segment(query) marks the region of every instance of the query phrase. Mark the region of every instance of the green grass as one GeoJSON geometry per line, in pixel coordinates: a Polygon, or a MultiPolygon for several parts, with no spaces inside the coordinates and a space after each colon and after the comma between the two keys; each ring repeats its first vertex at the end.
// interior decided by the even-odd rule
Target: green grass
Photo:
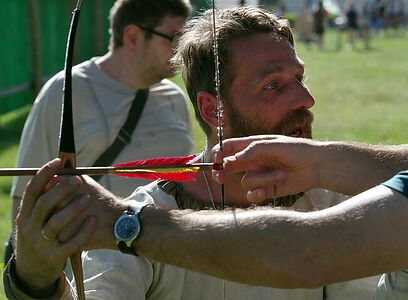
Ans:
{"type": "Polygon", "coordinates": [[[354,140],[372,143],[384,143],[388,144],[408,142],[408,131],[406,130],[408,105],[408,74],[407,70],[408,50],[408,44],[406,38],[377,38],[372,41],[372,49],[364,50],[362,45],[352,51],[341,50],[335,51],[334,43],[335,35],[331,34],[328,38],[327,50],[322,52],[315,50],[310,51],[301,45],[298,49],[298,54],[306,63],[307,84],[316,100],[316,104],[313,109],[316,119],[314,126],[315,137],[320,139],[324,138],[346,140],[354,140]]]}
{"type": "MultiPolygon", "coordinates": [[[[407,31],[404,38],[393,38],[377,37],[372,42],[372,49],[365,51],[362,45],[358,45],[353,51],[340,50],[336,50],[336,36],[335,32],[329,32],[326,41],[326,46],[324,51],[306,49],[301,43],[297,45],[298,54],[306,64],[307,84],[316,100],[316,104],[313,110],[315,114],[314,133],[316,139],[351,140],[372,143],[397,144],[408,142],[407,118],[408,106],[408,73],[407,68],[408,54],[407,31]]],[[[13,167],[15,163],[19,138],[29,107],[25,107],[20,109],[0,116],[0,167],[13,167]]],[[[10,227],[11,201],[8,196],[12,178],[0,178],[0,244],[1,262],[4,251],[4,243],[10,227]]],[[[197,152],[203,148],[205,140],[198,126],[195,124],[194,132],[197,152]]],[[[182,84],[180,78],[174,78],[175,82],[182,84]]],[[[5,298],[1,292],[0,299],[5,298]]],[[[4,266],[0,264],[1,271],[4,266]]],[[[0,286],[2,291],[2,280],[0,286]]]]}

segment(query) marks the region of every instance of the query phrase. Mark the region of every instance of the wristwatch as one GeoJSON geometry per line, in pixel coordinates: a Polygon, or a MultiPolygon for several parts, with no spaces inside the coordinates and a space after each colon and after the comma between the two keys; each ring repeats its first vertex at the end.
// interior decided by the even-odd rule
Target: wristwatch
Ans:
{"type": "Polygon", "coordinates": [[[140,232],[141,228],[139,220],[139,214],[141,210],[144,206],[136,206],[131,204],[127,209],[116,221],[114,227],[114,234],[116,239],[116,243],[119,249],[123,253],[138,256],[136,252],[132,249],[132,243],[138,236],[140,232]]]}

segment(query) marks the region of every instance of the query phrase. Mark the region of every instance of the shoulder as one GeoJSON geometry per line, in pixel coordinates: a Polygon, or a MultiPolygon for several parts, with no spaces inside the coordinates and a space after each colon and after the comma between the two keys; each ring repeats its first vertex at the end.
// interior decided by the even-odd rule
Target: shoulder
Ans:
{"type": "MultiPolygon", "coordinates": [[[[64,69],[53,76],[45,83],[37,97],[34,103],[43,102],[54,101],[54,99],[60,100],[62,96],[63,86],[65,76],[64,69]]],[[[81,63],[73,67],[72,72],[72,79],[74,83],[77,81],[82,79],[87,76],[86,74],[90,72],[93,68],[94,63],[92,59],[81,63]]]]}
{"type": "Polygon", "coordinates": [[[183,91],[178,85],[171,81],[167,79],[162,79],[159,83],[155,84],[150,87],[150,93],[155,95],[162,96],[166,96],[183,97],[185,100],[186,96],[183,91]]]}
{"type": "Polygon", "coordinates": [[[90,73],[97,72],[99,69],[95,63],[96,58],[92,58],[90,59],[85,61],[79,64],[74,66],[72,69],[72,74],[73,80],[82,79],[88,77],[90,73]]]}
{"type": "Polygon", "coordinates": [[[37,102],[45,101],[46,98],[47,100],[47,96],[52,95],[52,96],[56,94],[62,95],[62,91],[64,78],[64,72],[60,71],[49,79],[43,86],[38,94],[34,103],[39,103],[37,102]]]}

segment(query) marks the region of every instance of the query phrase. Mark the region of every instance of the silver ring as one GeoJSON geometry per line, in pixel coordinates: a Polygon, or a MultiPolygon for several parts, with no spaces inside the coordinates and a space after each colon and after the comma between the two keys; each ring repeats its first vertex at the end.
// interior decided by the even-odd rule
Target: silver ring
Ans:
{"type": "Polygon", "coordinates": [[[45,234],[44,229],[43,227],[41,230],[41,234],[44,239],[50,241],[51,239],[45,234]]]}

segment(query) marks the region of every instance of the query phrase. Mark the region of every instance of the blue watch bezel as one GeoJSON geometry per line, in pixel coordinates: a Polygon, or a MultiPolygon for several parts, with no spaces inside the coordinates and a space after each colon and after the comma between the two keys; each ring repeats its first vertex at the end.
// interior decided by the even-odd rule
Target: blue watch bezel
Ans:
{"type": "Polygon", "coordinates": [[[137,255],[132,247],[132,242],[138,237],[141,228],[139,220],[139,215],[138,217],[139,212],[137,208],[130,205],[127,210],[124,212],[122,214],[115,223],[114,228],[114,234],[116,241],[117,246],[122,253],[137,255]],[[129,221],[130,219],[135,225],[134,231],[128,239],[120,235],[119,230],[119,226],[122,225],[125,220],[129,221]]]}

